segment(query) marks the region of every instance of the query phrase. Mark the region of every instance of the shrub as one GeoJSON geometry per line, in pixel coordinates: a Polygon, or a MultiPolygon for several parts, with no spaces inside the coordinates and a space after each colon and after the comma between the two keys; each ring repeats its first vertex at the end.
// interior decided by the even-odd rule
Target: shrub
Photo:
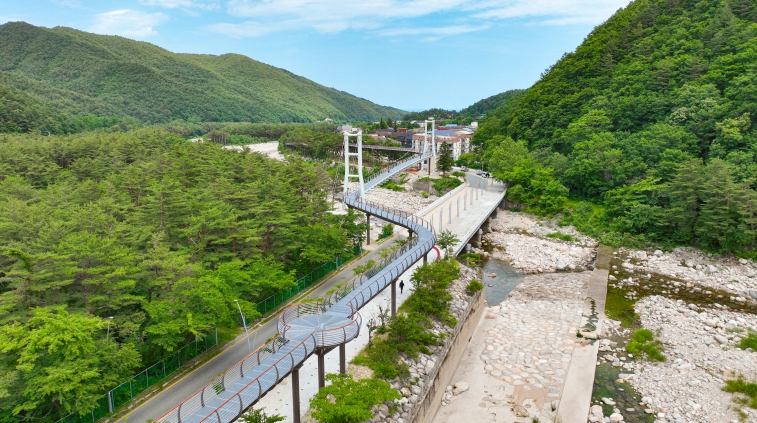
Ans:
{"type": "Polygon", "coordinates": [[[246,414],[244,414],[240,417],[240,421],[247,423],[274,423],[284,421],[286,417],[276,414],[272,415],[268,415],[262,410],[258,409],[254,409],[246,414]]]}
{"type": "Polygon", "coordinates": [[[465,172],[459,171],[455,171],[451,173],[451,175],[456,177],[460,177],[464,178],[466,176],[465,172]]]}
{"type": "Polygon", "coordinates": [[[642,352],[649,360],[658,361],[665,361],[666,359],[665,355],[661,353],[662,347],[659,340],[654,340],[654,335],[649,329],[639,329],[634,332],[631,340],[626,347],[626,351],[632,354],[641,356],[642,352]]]}
{"type": "Polygon", "coordinates": [[[444,193],[461,185],[463,182],[458,179],[454,177],[447,177],[434,180],[433,185],[435,191],[436,189],[437,195],[441,196],[444,193]]]}
{"type": "Polygon", "coordinates": [[[429,197],[429,194],[427,192],[423,191],[421,191],[420,194],[422,197],[427,198],[429,197]]]}
{"type": "Polygon", "coordinates": [[[387,224],[382,228],[382,232],[380,236],[381,239],[387,238],[393,235],[394,231],[394,225],[390,223],[388,224],[387,224]]]}
{"type": "Polygon", "coordinates": [[[310,406],[314,411],[311,416],[324,423],[359,423],[373,418],[372,406],[400,398],[399,393],[386,382],[373,378],[354,381],[350,375],[342,374],[330,374],[325,377],[331,384],[320,389],[310,402],[310,406]]]}
{"type": "Polygon", "coordinates": [[[559,233],[555,232],[557,233],[551,233],[546,235],[547,237],[555,239],[560,239],[564,241],[574,241],[574,239],[572,235],[559,233]]]}
{"type": "Polygon", "coordinates": [[[483,289],[483,284],[479,281],[475,279],[473,279],[467,284],[466,288],[465,288],[468,293],[472,294],[479,291],[483,289]]]}

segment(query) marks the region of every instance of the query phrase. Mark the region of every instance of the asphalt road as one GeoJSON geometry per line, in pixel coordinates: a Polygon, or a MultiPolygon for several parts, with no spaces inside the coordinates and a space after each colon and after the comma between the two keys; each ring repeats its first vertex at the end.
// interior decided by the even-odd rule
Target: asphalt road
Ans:
{"type": "MultiPolygon", "coordinates": [[[[164,389],[120,419],[119,422],[144,423],[151,419],[156,419],[172,409],[182,401],[201,389],[213,379],[242,360],[253,351],[259,347],[268,339],[277,333],[278,313],[274,318],[249,332],[249,347],[247,340],[247,335],[243,334],[225,347],[223,352],[193,371],[164,389]]],[[[308,297],[325,297],[327,291],[336,284],[350,281],[354,276],[353,268],[357,265],[361,265],[372,259],[377,261],[381,258],[375,250],[364,257],[354,262],[314,290],[308,297]]],[[[382,244],[380,249],[391,244],[391,239],[382,244]]]]}

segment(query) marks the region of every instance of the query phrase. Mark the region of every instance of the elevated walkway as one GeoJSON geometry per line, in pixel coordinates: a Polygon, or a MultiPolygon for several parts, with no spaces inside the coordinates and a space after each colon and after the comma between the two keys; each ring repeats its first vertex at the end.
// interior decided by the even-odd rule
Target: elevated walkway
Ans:
{"type": "MultiPolygon", "coordinates": [[[[359,196],[359,190],[348,194],[344,200],[346,205],[408,229],[416,235],[403,246],[371,269],[337,291],[321,302],[298,304],[286,310],[281,316],[279,322],[280,335],[251,354],[170,411],[154,421],[164,423],[232,422],[289,374],[297,375],[299,367],[312,354],[319,354],[320,361],[326,352],[338,346],[343,350],[344,344],[358,336],[362,319],[357,311],[382,291],[433,248],[436,240],[434,229],[428,222],[414,215],[389,209],[381,205],[367,202],[359,196]]],[[[429,152],[402,161],[365,182],[365,190],[376,186],[395,174],[433,155],[429,152]]],[[[299,421],[299,400],[296,404],[295,421],[299,421]]]]}

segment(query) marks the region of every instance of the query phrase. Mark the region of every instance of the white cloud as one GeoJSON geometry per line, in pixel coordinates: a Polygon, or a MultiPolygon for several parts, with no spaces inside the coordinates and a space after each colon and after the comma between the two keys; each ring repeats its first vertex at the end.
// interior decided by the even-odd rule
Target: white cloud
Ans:
{"type": "Polygon", "coordinates": [[[128,9],[122,9],[103,13],[96,15],[97,21],[90,31],[101,34],[120,35],[129,37],[140,38],[158,34],[154,27],[168,20],[168,16],[162,13],[147,13],[140,11],[128,9]]]}
{"type": "Polygon", "coordinates": [[[405,35],[427,35],[427,37],[423,38],[423,41],[435,41],[444,37],[483,30],[490,28],[490,25],[473,26],[461,25],[452,25],[454,26],[438,27],[416,27],[392,28],[379,31],[378,33],[384,36],[395,37],[405,35]]]}
{"type": "MultiPolygon", "coordinates": [[[[229,15],[249,19],[242,23],[219,23],[206,28],[211,31],[237,37],[254,37],[287,30],[310,29],[325,33],[335,33],[350,29],[375,30],[377,34],[385,36],[418,35],[428,35],[427,41],[487,28],[499,22],[514,19],[526,19],[529,24],[548,25],[599,24],[608,18],[619,8],[628,4],[629,0],[404,0],[378,0],[366,1],[344,0],[229,0],[228,5],[229,15]],[[412,19],[426,17],[426,21],[415,27],[412,19]],[[435,18],[434,25],[428,25],[431,14],[435,18]]],[[[146,4],[179,4],[192,3],[196,0],[139,0],[146,4]]]]}
{"type": "Polygon", "coordinates": [[[207,3],[203,2],[199,2],[192,0],[140,0],[140,3],[149,6],[154,6],[166,8],[181,8],[185,9],[198,8],[202,9],[211,10],[218,9],[218,4],[214,2],[207,3]]]}
{"type": "Polygon", "coordinates": [[[538,22],[555,25],[580,24],[599,24],[608,18],[618,9],[627,5],[630,0],[504,0],[506,1],[490,2],[479,5],[478,12],[473,14],[474,18],[491,19],[534,18],[538,22]]]}

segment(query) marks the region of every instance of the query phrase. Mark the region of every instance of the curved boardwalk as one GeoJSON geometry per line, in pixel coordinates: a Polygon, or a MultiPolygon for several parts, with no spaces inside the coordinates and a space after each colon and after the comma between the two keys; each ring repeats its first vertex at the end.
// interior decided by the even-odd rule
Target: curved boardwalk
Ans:
{"type": "MultiPolygon", "coordinates": [[[[436,241],[434,230],[425,220],[409,214],[388,209],[381,205],[368,202],[359,197],[359,191],[354,191],[345,198],[346,205],[408,229],[416,235],[403,246],[371,269],[321,302],[298,304],[286,310],[280,317],[278,325],[280,336],[266,344],[218,377],[170,411],[154,421],[170,423],[232,422],[316,351],[330,348],[346,343],[358,336],[361,325],[360,309],[432,249],[436,241]]],[[[396,173],[431,156],[430,152],[403,161],[375,176],[365,184],[365,190],[371,189],[396,173]]]]}

